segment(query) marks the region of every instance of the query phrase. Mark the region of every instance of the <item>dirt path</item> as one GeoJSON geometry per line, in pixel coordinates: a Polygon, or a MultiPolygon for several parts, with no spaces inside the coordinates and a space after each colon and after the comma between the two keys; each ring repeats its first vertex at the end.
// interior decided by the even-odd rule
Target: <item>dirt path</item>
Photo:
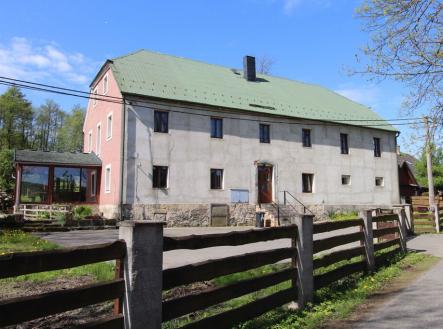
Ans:
{"type": "MultiPolygon", "coordinates": [[[[339,321],[332,321],[325,325],[325,328],[357,328],[361,329],[402,328],[443,328],[443,275],[443,260],[434,259],[424,262],[417,266],[404,272],[399,278],[373,296],[365,303],[359,306],[348,319],[339,321]]],[[[439,257],[443,257],[443,235],[423,235],[410,240],[408,244],[408,248],[425,252],[439,257]]]]}

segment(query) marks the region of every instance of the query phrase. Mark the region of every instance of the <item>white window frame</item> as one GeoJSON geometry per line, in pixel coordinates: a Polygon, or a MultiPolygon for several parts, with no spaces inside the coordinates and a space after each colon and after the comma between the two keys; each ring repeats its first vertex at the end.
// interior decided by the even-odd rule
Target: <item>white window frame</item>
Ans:
{"type": "Polygon", "coordinates": [[[109,82],[108,73],[106,73],[103,79],[103,95],[107,95],[107,94],[109,90],[109,82]]]}
{"type": "Polygon", "coordinates": [[[96,154],[99,155],[100,155],[101,151],[101,137],[102,131],[101,126],[102,126],[100,121],[97,125],[97,130],[96,147],[96,154]]]}
{"type": "Polygon", "coordinates": [[[90,154],[93,150],[93,142],[92,135],[92,131],[91,129],[88,133],[88,151],[90,154]]]}
{"type": "Polygon", "coordinates": [[[91,196],[96,196],[97,184],[97,172],[98,171],[94,170],[92,171],[91,172],[91,188],[90,192],[91,196]]]}
{"type": "Polygon", "coordinates": [[[106,139],[107,141],[111,139],[112,138],[112,134],[113,118],[113,113],[111,112],[107,115],[106,126],[106,139]],[[111,124],[109,124],[109,123],[109,118],[111,122],[111,124]]]}
{"type": "Polygon", "coordinates": [[[105,168],[105,172],[104,187],[105,193],[111,193],[111,175],[112,173],[111,168],[111,164],[108,164],[105,168]],[[109,177],[108,174],[108,169],[109,171],[109,177]]]}
{"type": "Polygon", "coordinates": [[[98,93],[97,88],[98,87],[94,88],[92,92],[93,100],[92,99],[93,103],[93,107],[96,107],[97,103],[97,97],[98,93]]]}

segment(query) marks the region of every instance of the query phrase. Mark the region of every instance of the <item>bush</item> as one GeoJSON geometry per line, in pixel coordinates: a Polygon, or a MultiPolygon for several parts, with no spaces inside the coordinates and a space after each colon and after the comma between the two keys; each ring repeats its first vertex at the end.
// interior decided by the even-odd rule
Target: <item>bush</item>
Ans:
{"type": "Polygon", "coordinates": [[[14,204],[13,199],[13,192],[11,191],[10,193],[4,192],[0,190],[0,212],[8,212],[8,209],[12,208],[14,204]]]}
{"type": "Polygon", "coordinates": [[[74,218],[77,220],[83,219],[87,217],[92,215],[92,209],[90,206],[86,206],[82,205],[74,208],[73,215],[74,213],[74,218]]]}

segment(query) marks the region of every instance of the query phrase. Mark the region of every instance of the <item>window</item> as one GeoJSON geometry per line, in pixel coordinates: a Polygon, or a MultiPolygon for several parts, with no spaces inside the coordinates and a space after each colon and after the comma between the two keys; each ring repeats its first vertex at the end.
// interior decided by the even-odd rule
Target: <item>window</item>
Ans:
{"type": "Polygon", "coordinates": [[[167,133],[168,133],[168,112],[159,111],[155,111],[154,114],[154,132],[167,133]]]}
{"type": "Polygon", "coordinates": [[[211,118],[211,138],[223,138],[223,120],[220,118],[211,118]]]}
{"type": "Polygon", "coordinates": [[[167,166],[153,166],[153,188],[167,188],[168,168],[167,166]]]}
{"type": "Polygon", "coordinates": [[[259,127],[259,133],[260,143],[270,143],[270,125],[266,124],[260,124],[259,127]]]}
{"type": "Polygon", "coordinates": [[[98,124],[97,127],[97,132],[96,149],[96,154],[99,155],[101,151],[101,124],[98,124]]]}
{"type": "Polygon", "coordinates": [[[106,136],[107,140],[111,139],[112,135],[112,125],[113,117],[111,112],[107,117],[107,123],[106,136]]]}
{"type": "Polygon", "coordinates": [[[110,193],[111,191],[111,165],[107,165],[105,169],[105,193],[110,193]]]}
{"type": "Polygon", "coordinates": [[[342,185],[351,185],[351,176],[349,175],[342,175],[341,177],[342,185]]]}
{"type": "Polygon", "coordinates": [[[223,187],[223,169],[210,169],[210,188],[213,189],[222,189],[223,187]]]}
{"type": "Polygon", "coordinates": [[[92,197],[96,195],[96,186],[97,182],[96,175],[96,171],[91,171],[90,176],[91,174],[90,183],[90,194],[92,197]]]}
{"type": "Polygon", "coordinates": [[[303,147],[311,147],[311,130],[309,129],[302,129],[302,141],[303,147]]]}
{"type": "Polygon", "coordinates": [[[380,157],[381,155],[381,149],[380,142],[380,138],[375,137],[373,138],[374,148],[374,157],[380,157]]]}
{"type": "Polygon", "coordinates": [[[32,166],[23,166],[21,176],[20,198],[20,202],[25,203],[46,203],[48,200],[48,189],[49,169],[48,167],[32,166]]]}
{"type": "Polygon", "coordinates": [[[382,177],[375,177],[375,185],[381,187],[385,186],[384,185],[384,178],[382,177]]]}
{"type": "Polygon", "coordinates": [[[341,150],[341,154],[349,154],[348,138],[348,134],[341,133],[340,136],[341,150]]]}
{"type": "Polygon", "coordinates": [[[302,176],[302,192],[305,193],[313,193],[313,182],[314,176],[313,174],[303,173],[302,176]]]}
{"type": "Polygon", "coordinates": [[[97,104],[97,88],[95,88],[92,93],[93,95],[92,94],[93,100],[93,106],[95,107],[97,104]]]}
{"type": "Polygon", "coordinates": [[[92,131],[89,131],[88,136],[88,152],[92,152],[92,131]]]}
{"type": "Polygon", "coordinates": [[[103,93],[105,96],[108,92],[108,83],[109,85],[108,78],[108,74],[106,74],[103,79],[103,93]]]}

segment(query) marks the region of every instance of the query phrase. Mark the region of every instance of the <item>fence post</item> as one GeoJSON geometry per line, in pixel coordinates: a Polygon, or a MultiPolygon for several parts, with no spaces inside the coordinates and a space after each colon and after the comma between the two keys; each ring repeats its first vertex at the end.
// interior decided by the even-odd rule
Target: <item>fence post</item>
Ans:
{"type": "Polygon", "coordinates": [[[127,248],[127,254],[124,260],[125,296],[123,306],[124,320],[126,329],[140,329],[145,328],[160,329],[162,322],[162,280],[163,246],[163,227],[165,223],[161,221],[133,220],[119,222],[119,238],[125,240],[127,248]]]}
{"type": "Polygon", "coordinates": [[[412,208],[411,204],[403,204],[407,220],[408,227],[408,231],[412,234],[414,231],[414,226],[413,217],[412,208]]]}
{"type": "Polygon", "coordinates": [[[364,243],[367,266],[368,271],[371,272],[375,271],[375,259],[374,254],[373,233],[372,210],[365,210],[360,212],[360,216],[363,221],[364,243]]]}
{"type": "Polygon", "coordinates": [[[313,275],[313,215],[304,215],[300,216],[296,216],[295,220],[298,230],[298,235],[296,240],[297,254],[296,260],[298,276],[297,278],[298,298],[298,305],[301,309],[308,303],[313,301],[314,284],[313,275]]]}
{"type": "Polygon", "coordinates": [[[396,213],[397,213],[399,222],[400,242],[400,246],[402,250],[402,252],[406,253],[407,251],[406,239],[407,237],[407,225],[406,220],[407,222],[405,210],[404,211],[403,207],[397,207],[399,208],[394,208],[396,213]]]}
{"type": "Polygon", "coordinates": [[[432,208],[434,213],[435,225],[436,229],[436,233],[439,233],[440,231],[440,225],[439,212],[439,208],[437,204],[434,204],[432,208]]]}

